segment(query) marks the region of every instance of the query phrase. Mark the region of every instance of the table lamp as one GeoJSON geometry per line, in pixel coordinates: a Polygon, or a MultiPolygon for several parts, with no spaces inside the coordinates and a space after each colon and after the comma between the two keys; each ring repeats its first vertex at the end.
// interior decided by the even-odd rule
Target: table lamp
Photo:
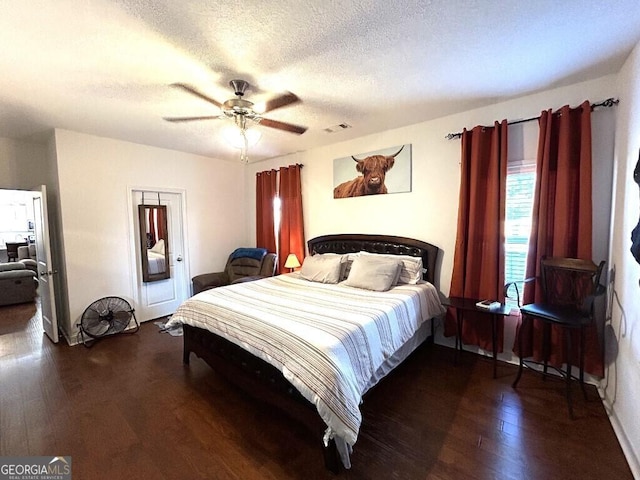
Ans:
{"type": "Polygon", "coordinates": [[[296,255],[292,253],[290,254],[289,254],[285,262],[284,267],[290,269],[290,272],[293,272],[294,269],[300,267],[301,265],[296,255]]]}

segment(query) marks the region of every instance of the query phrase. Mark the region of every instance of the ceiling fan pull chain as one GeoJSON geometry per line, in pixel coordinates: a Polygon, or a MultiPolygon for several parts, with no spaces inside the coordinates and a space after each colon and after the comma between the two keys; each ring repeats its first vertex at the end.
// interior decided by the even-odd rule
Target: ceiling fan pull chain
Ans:
{"type": "Polygon", "coordinates": [[[244,130],[243,128],[241,132],[243,139],[244,145],[242,150],[241,151],[241,161],[248,164],[249,161],[248,156],[248,141],[245,128],[244,130]]]}

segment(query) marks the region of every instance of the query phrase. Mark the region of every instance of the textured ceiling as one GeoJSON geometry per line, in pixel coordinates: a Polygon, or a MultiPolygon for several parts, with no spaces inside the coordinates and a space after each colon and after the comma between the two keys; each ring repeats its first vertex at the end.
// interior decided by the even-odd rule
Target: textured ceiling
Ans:
{"type": "Polygon", "coordinates": [[[217,107],[168,85],[177,82],[188,84],[220,102],[234,96],[227,82],[235,77],[247,80],[253,87],[244,98],[257,102],[289,90],[303,101],[271,112],[265,117],[307,126],[308,131],[300,136],[259,126],[264,137],[250,152],[252,162],[451,114],[512,98],[617,72],[640,37],[640,2],[636,0],[605,2],[598,0],[434,0],[387,2],[376,0],[337,1],[299,0],[238,1],[152,0],[2,0],[0,22],[0,137],[29,139],[55,127],[226,159],[238,159],[238,151],[226,145],[221,132],[230,121],[214,120],[176,124],[163,121],[164,116],[218,115],[217,107]],[[323,129],[344,122],[354,127],[330,135],[323,129]]]}

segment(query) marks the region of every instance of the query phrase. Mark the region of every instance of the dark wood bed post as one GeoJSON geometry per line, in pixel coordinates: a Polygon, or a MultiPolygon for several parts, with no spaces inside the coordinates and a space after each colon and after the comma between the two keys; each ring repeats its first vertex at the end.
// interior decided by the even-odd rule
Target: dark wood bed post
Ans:
{"type": "Polygon", "coordinates": [[[323,453],[325,468],[335,474],[338,474],[342,469],[342,463],[339,457],[336,444],[334,439],[330,439],[328,446],[323,446],[323,453]]]}
{"type": "MultiPolygon", "coordinates": [[[[304,398],[300,392],[288,382],[277,368],[246,351],[232,342],[206,330],[184,324],[183,329],[184,348],[183,353],[183,365],[189,365],[190,352],[194,353],[228,381],[246,393],[282,411],[290,417],[304,425],[312,432],[322,438],[326,427],[313,404],[304,398]]],[[[439,248],[431,244],[404,237],[360,234],[340,234],[317,237],[308,241],[308,253],[355,253],[361,251],[367,251],[373,253],[400,254],[421,257],[426,268],[423,278],[438,287],[436,280],[436,264],[439,248]]],[[[331,439],[328,445],[323,447],[323,455],[325,467],[335,474],[339,473],[343,468],[335,440],[331,439]]]]}
{"type": "Polygon", "coordinates": [[[183,364],[185,365],[189,365],[190,363],[190,350],[187,350],[187,348],[183,348],[183,364]]]}

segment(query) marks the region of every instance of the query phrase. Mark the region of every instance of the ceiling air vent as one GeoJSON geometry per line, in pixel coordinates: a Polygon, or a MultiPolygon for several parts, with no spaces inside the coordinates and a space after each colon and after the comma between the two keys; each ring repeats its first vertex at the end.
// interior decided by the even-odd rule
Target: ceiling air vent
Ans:
{"type": "Polygon", "coordinates": [[[333,133],[346,129],[352,128],[352,126],[346,123],[343,123],[336,125],[325,128],[324,131],[328,133],[333,133]]]}

